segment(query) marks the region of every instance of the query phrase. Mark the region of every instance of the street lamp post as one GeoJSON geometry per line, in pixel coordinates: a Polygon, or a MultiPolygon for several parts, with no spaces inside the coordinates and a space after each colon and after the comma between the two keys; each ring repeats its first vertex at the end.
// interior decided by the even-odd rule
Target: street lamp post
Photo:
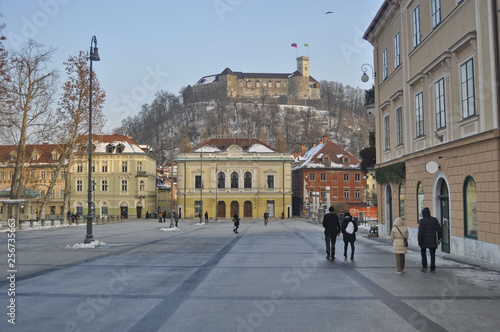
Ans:
{"type": "Polygon", "coordinates": [[[92,78],[93,72],[92,65],[93,61],[100,61],[97,45],[97,40],[94,35],[91,40],[90,53],[89,60],[90,58],[90,71],[89,112],[89,127],[88,158],[88,203],[87,226],[87,234],[84,243],[88,244],[94,241],[92,231],[92,221],[93,217],[92,212],[92,78]]]}
{"type": "Polygon", "coordinates": [[[203,201],[203,178],[202,159],[202,153],[200,150],[200,163],[201,173],[200,178],[201,182],[200,191],[200,205],[199,212],[200,224],[202,223],[203,201]]]}

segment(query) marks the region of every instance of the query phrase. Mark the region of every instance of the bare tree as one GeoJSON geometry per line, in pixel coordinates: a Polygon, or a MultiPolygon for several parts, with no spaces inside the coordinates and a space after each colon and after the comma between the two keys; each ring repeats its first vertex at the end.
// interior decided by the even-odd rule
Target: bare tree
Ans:
{"type": "Polygon", "coordinates": [[[47,138],[47,129],[51,127],[52,115],[52,105],[55,94],[58,75],[54,70],[49,69],[47,65],[53,54],[54,50],[45,48],[31,39],[25,47],[10,56],[10,65],[7,71],[9,79],[7,83],[6,96],[8,98],[6,115],[5,119],[10,126],[3,132],[8,136],[12,137],[17,147],[15,164],[11,187],[11,199],[20,198],[24,183],[24,171],[27,160],[25,155],[26,145],[30,140],[43,140],[47,138]]]}
{"type": "MultiPolygon", "coordinates": [[[[89,58],[88,52],[81,51],[78,56],[70,56],[67,62],[64,62],[68,79],[64,84],[63,91],[56,114],[57,124],[54,131],[53,139],[55,143],[60,144],[61,155],[55,170],[55,174],[50,183],[47,192],[50,192],[55,185],[58,177],[62,169],[66,168],[65,177],[65,186],[62,217],[64,223],[68,209],[71,190],[70,171],[75,161],[74,153],[80,136],[88,134],[89,108],[89,101],[90,87],[89,83],[90,69],[87,63],[89,58]]],[[[100,86],[99,81],[95,73],[93,73],[92,92],[92,110],[93,120],[92,127],[96,134],[102,133],[106,120],[102,111],[105,99],[105,93],[100,86]]],[[[45,212],[45,207],[48,201],[48,194],[42,202],[41,210],[42,216],[45,212]]]]}

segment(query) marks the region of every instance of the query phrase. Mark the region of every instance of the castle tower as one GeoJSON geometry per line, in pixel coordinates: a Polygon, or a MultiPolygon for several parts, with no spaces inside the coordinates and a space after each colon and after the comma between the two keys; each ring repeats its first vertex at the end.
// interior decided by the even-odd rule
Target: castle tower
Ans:
{"type": "Polygon", "coordinates": [[[309,77],[309,57],[302,56],[297,58],[297,71],[298,71],[305,77],[309,77]]]}

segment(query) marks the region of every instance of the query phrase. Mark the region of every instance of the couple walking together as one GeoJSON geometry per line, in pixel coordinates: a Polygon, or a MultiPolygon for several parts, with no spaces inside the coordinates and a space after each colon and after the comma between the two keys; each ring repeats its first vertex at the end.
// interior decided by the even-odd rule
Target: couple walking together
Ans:
{"type": "Polygon", "coordinates": [[[342,223],[340,223],[339,218],[334,212],[334,208],[330,206],[329,211],[323,218],[323,223],[326,246],[326,258],[333,260],[335,259],[335,247],[336,239],[341,233],[343,234],[344,248],[344,256],[347,260],[347,253],[348,245],[351,244],[351,260],[353,260],[355,248],[354,243],[356,240],[356,233],[358,229],[358,225],[353,219],[349,212],[346,212],[343,217],[342,223]]]}

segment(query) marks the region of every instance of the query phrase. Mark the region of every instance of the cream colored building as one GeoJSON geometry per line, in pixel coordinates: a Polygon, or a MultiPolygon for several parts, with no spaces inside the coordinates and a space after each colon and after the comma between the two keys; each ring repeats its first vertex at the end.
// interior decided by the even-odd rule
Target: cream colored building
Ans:
{"type": "Polygon", "coordinates": [[[392,171],[393,180],[378,186],[379,235],[388,238],[394,218],[404,217],[410,231],[410,244],[417,245],[418,220],[423,207],[429,207],[433,216],[437,217],[443,228],[443,240],[440,248],[443,252],[500,265],[500,183],[499,80],[499,19],[500,1],[470,0],[393,0],[384,2],[363,36],[374,46],[376,139],[377,159],[377,182],[382,181],[382,175],[390,177],[387,171],[392,171]],[[394,171],[400,170],[404,175],[398,179],[394,171]]]}
{"type": "Polygon", "coordinates": [[[271,217],[281,217],[282,212],[286,218],[291,217],[292,202],[291,171],[292,158],[290,154],[278,152],[257,139],[237,138],[213,138],[204,142],[188,153],[179,154],[176,159],[177,167],[177,212],[184,218],[191,218],[198,217],[201,209],[203,216],[207,211],[210,219],[230,219],[237,211],[241,219],[262,219],[265,211],[269,211],[271,217]]]}
{"type": "MultiPolygon", "coordinates": [[[[147,212],[152,213],[156,210],[156,159],[151,155],[152,151],[148,146],[140,145],[132,139],[122,135],[115,134],[111,135],[93,135],[94,152],[92,156],[93,169],[92,176],[94,185],[92,199],[96,205],[95,215],[100,216],[110,215],[137,218],[145,218],[147,212]]],[[[88,156],[85,150],[78,154],[77,159],[70,171],[72,194],[70,200],[71,213],[77,212],[81,215],[87,215],[88,197],[88,156]]]]}

